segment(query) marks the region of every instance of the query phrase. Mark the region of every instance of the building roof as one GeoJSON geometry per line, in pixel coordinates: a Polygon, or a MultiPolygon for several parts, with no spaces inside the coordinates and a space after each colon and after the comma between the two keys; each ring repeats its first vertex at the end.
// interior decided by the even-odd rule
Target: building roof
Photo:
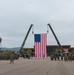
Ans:
{"type": "MultiPolygon", "coordinates": [[[[64,48],[70,48],[72,46],[68,45],[60,45],[64,48]]],[[[47,45],[47,47],[55,47],[55,48],[60,46],[56,45],[47,45]]]]}
{"type": "Polygon", "coordinates": [[[74,48],[74,47],[70,47],[72,48],[69,48],[69,50],[73,50],[74,48]]]}

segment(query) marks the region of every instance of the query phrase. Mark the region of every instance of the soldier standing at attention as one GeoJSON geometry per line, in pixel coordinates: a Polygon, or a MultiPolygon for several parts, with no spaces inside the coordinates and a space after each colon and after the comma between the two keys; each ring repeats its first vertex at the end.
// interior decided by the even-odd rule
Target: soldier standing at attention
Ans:
{"type": "Polygon", "coordinates": [[[63,54],[61,52],[61,60],[63,60],[63,54]]]}
{"type": "Polygon", "coordinates": [[[68,55],[66,53],[64,56],[64,60],[68,62],[68,55]]]}

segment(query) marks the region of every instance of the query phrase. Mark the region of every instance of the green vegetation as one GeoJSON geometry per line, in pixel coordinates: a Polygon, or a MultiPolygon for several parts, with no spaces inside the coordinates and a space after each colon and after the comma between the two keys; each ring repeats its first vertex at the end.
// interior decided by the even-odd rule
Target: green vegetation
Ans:
{"type": "Polygon", "coordinates": [[[10,55],[13,54],[14,54],[14,59],[18,59],[19,58],[19,54],[14,50],[6,50],[1,52],[0,53],[0,60],[9,60],[10,59],[10,55]]]}

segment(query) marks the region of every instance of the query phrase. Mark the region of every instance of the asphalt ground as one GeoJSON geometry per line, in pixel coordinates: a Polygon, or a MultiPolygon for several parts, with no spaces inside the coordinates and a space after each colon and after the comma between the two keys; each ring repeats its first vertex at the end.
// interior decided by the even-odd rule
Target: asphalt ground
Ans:
{"type": "Polygon", "coordinates": [[[63,61],[59,60],[61,61],[56,60],[55,62],[55,60],[51,61],[49,57],[47,58],[42,59],[44,58],[35,58],[28,60],[30,59],[25,59],[21,58],[18,60],[16,60],[15,59],[14,64],[10,64],[10,63],[9,59],[8,61],[6,60],[2,61],[4,60],[0,60],[0,75],[74,75],[74,61],[70,62],[72,61],[64,62],[66,61],[63,61]]]}

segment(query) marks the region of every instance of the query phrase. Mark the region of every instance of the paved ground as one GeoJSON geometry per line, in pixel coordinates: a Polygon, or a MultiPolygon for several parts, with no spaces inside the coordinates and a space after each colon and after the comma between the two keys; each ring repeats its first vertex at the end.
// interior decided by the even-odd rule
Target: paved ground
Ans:
{"type": "Polygon", "coordinates": [[[36,58],[32,59],[28,60],[29,59],[24,59],[20,58],[19,60],[16,60],[14,64],[9,64],[9,61],[0,61],[0,75],[74,75],[74,61],[70,62],[69,60],[69,62],[61,61],[51,61],[49,58],[45,59],[34,59],[36,58]]]}

